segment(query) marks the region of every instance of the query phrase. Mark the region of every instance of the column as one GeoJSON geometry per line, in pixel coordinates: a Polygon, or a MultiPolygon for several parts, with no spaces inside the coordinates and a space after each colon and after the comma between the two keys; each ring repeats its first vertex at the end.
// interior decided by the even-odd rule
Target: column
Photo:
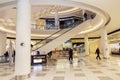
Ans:
{"type": "Polygon", "coordinates": [[[107,39],[107,33],[104,27],[102,27],[100,31],[101,35],[101,43],[102,51],[101,51],[103,54],[103,58],[108,58],[109,56],[109,51],[107,39]]]}
{"type": "Polygon", "coordinates": [[[10,39],[9,48],[9,52],[8,50],[9,54],[9,66],[13,66],[13,56],[12,58],[13,54],[13,44],[11,40],[10,39]]]}
{"type": "MultiPolygon", "coordinates": [[[[0,32],[0,56],[4,55],[4,54],[6,51],[6,41],[7,39],[6,38],[7,34],[2,32],[0,32]]],[[[0,60],[1,61],[5,60],[1,57],[0,60]]]]}
{"type": "Polygon", "coordinates": [[[85,35],[85,54],[88,55],[89,55],[89,44],[88,37],[89,36],[85,35]]]}
{"type": "Polygon", "coordinates": [[[83,18],[86,11],[84,8],[82,11],[83,18]]]}
{"type": "Polygon", "coordinates": [[[55,28],[59,29],[59,15],[57,9],[55,12],[55,28]]]}
{"type": "Polygon", "coordinates": [[[7,38],[6,40],[7,34],[6,33],[0,32],[0,56],[1,56],[5,53],[6,49],[6,42],[7,38]]]}
{"type": "Polygon", "coordinates": [[[16,35],[16,48],[15,63],[15,70],[16,80],[22,80],[24,77],[24,79],[29,77],[30,71],[31,73],[31,69],[30,60],[31,62],[30,57],[31,56],[30,49],[31,49],[30,46],[31,40],[30,36],[31,32],[31,5],[30,0],[17,0],[17,20],[16,35]]]}

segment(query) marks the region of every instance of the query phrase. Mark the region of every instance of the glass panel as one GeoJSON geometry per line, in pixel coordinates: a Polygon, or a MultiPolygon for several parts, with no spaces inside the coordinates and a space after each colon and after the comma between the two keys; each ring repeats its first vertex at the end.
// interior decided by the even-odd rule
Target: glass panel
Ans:
{"type": "MultiPolygon", "coordinates": [[[[57,32],[56,32],[50,36],[43,40],[39,42],[34,45],[33,45],[32,49],[33,51],[38,49],[46,44],[56,38],[62,35],[63,34],[64,34],[72,29],[83,22],[82,18],[81,20],[77,21],[73,23],[68,26],[67,27],[67,28],[62,29],[57,32]]],[[[95,17],[95,16],[94,15],[94,17],[95,17]]]]}
{"type": "Polygon", "coordinates": [[[69,24],[69,28],[62,29],[55,33],[43,40],[39,42],[34,45],[33,44],[32,50],[35,50],[46,44],[56,38],[67,32],[73,28],[83,22],[81,21],[79,22],[74,23],[70,25],[69,24]]]}

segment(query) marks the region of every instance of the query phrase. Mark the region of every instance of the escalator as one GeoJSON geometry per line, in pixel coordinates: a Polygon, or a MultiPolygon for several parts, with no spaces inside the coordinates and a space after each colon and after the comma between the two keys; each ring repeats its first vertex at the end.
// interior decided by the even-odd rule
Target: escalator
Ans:
{"type": "Polygon", "coordinates": [[[84,29],[85,26],[89,26],[90,24],[89,25],[89,20],[85,20],[87,21],[82,22],[84,21],[79,21],[68,26],[70,27],[63,29],[62,29],[48,37],[41,41],[33,45],[32,50],[32,51],[36,51],[39,50],[41,54],[46,54],[52,50],[53,50],[61,44],[67,40],[68,40],[73,37],[81,31],[83,27],[84,29]]]}

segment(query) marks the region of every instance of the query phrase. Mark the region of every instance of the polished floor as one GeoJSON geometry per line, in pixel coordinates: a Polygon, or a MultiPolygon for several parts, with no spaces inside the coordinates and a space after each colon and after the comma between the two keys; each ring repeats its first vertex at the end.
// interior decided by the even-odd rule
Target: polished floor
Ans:
{"type": "MultiPolygon", "coordinates": [[[[116,56],[111,56],[110,59],[102,59],[101,61],[97,61],[95,58],[95,55],[89,55],[91,56],[83,57],[81,59],[79,63],[77,58],[74,58],[74,59],[72,64],[69,63],[68,59],[62,58],[63,59],[53,60],[50,59],[46,65],[40,65],[32,66],[31,77],[27,80],[120,80],[120,55],[116,56]]],[[[1,63],[3,64],[0,64],[0,80],[15,80],[14,77],[14,67],[10,67],[7,63],[5,64],[1,63]]]]}

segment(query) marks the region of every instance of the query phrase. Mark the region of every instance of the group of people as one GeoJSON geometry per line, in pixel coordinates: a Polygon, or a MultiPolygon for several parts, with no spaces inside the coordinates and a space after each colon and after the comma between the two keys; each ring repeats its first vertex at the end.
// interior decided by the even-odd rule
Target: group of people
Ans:
{"type": "Polygon", "coordinates": [[[69,60],[71,64],[73,60],[73,50],[70,48],[68,52],[69,54],[69,60]]]}
{"type": "MultiPolygon", "coordinates": [[[[5,61],[8,61],[9,59],[9,52],[7,51],[4,53],[5,61]]],[[[15,50],[14,50],[12,56],[13,58],[13,62],[15,62],[15,50]]]]}
{"type": "MultiPolygon", "coordinates": [[[[69,60],[71,64],[73,60],[73,51],[70,47],[68,54],[69,52],[69,60]]],[[[100,51],[98,47],[95,52],[96,56],[96,58],[97,60],[101,60],[100,53],[100,51]]]]}
{"type": "MultiPolygon", "coordinates": [[[[84,61],[83,54],[84,56],[85,50],[85,46],[84,45],[80,45],[78,46],[77,46],[75,50],[77,51],[78,55],[78,62],[83,61],[84,61]]],[[[66,48],[65,51],[67,49],[68,55],[68,59],[71,64],[73,61],[73,57],[74,53],[73,50],[75,49],[70,48],[66,48]]],[[[96,57],[97,60],[101,60],[100,53],[100,49],[98,47],[95,51],[96,57]]],[[[48,56],[50,59],[52,55],[52,51],[51,50],[48,54],[48,56]]],[[[38,51],[37,53],[39,53],[38,51]]],[[[64,50],[65,49],[63,49],[63,50],[64,50]]]]}

